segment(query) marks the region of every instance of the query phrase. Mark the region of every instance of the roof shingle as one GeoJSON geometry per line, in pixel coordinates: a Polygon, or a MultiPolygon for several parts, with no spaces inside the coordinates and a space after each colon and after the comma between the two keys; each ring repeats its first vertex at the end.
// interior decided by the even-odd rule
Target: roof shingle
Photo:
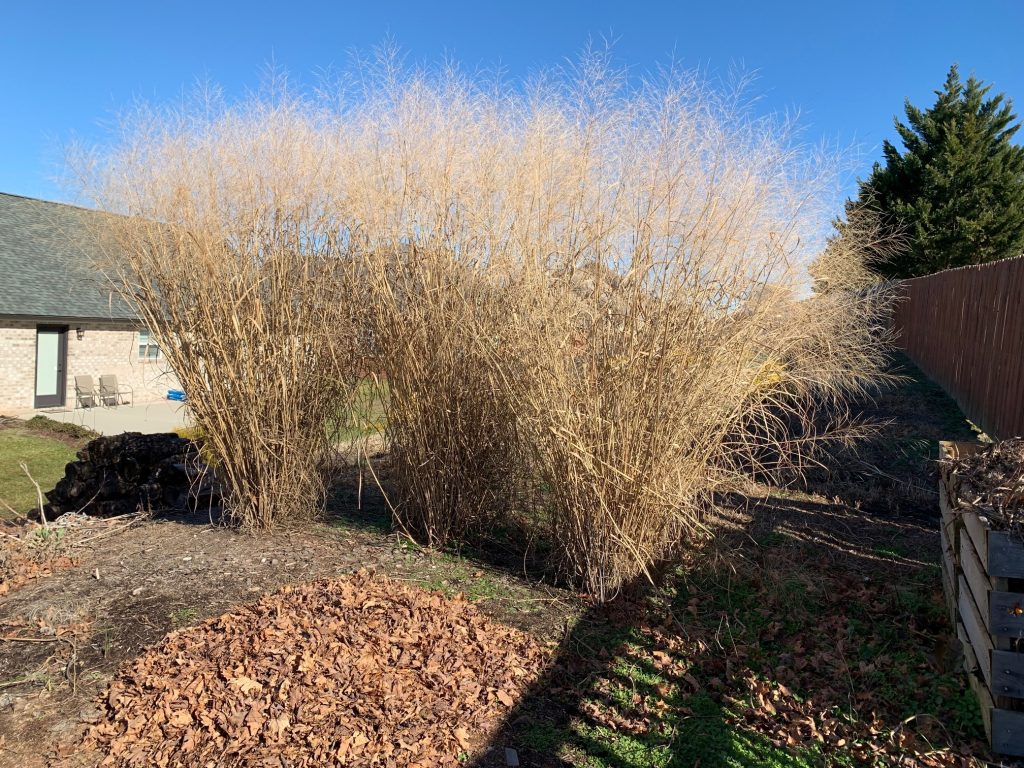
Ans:
{"type": "Polygon", "coordinates": [[[103,213],[70,205],[0,193],[0,316],[9,315],[74,319],[134,319],[135,315],[117,295],[106,279],[93,265],[105,250],[101,240],[103,213]]]}

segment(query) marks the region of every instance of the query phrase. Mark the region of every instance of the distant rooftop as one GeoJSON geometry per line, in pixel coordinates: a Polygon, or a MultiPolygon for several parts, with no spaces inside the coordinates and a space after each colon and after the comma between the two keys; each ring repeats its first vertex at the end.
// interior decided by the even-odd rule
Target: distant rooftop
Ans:
{"type": "Polygon", "coordinates": [[[103,254],[103,212],[0,192],[0,316],[64,319],[134,319],[134,315],[94,266],[94,262],[103,254]]]}

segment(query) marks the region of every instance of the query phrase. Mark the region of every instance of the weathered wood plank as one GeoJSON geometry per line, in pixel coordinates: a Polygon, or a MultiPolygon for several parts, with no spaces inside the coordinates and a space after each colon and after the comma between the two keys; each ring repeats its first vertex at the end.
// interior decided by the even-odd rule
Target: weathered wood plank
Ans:
{"type": "Polygon", "coordinates": [[[957,566],[953,550],[942,526],[940,529],[940,542],[942,554],[940,560],[940,567],[942,576],[944,596],[950,615],[952,625],[956,625],[957,604],[956,581],[957,566]]]}
{"type": "Polygon", "coordinates": [[[985,628],[979,611],[972,597],[967,584],[962,575],[959,578],[959,605],[960,615],[976,657],[984,680],[990,691],[992,686],[991,671],[991,656],[993,645],[990,636],[985,628]]]}
{"type": "Polygon", "coordinates": [[[956,458],[969,456],[978,453],[986,447],[984,444],[976,442],[960,441],[947,441],[939,441],[939,446],[940,458],[956,458]]]}
{"type": "Polygon", "coordinates": [[[959,532],[962,527],[959,514],[954,508],[954,502],[951,496],[952,484],[948,477],[948,472],[941,470],[938,484],[940,516],[940,528],[945,530],[950,544],[955,548],[958,542],[959,532]]]}
{"type": "Polygon", "coordinates": [[[988,553],[987,570],[988,574],[995,577],[1012,578],[1024,578],[1024,542],[1015,536],[1003,531],[988,531],[988,553]]]}
{"type": "Polygon", "coordinates": [[[949,558],[943,557],[940,562],[940,567],[943,585],[943,592],[948,612],[949,610],[951,624],[955,625],[957,618],[957,606],[956,581],[953,576],[951,570],[954,566],[949,558]]]}
{"type": "Polygon", "coordinates": [[[940,516],[944,527],[951,526],[956,517],[949,496],[946,480],[940,478],[939,483],[940,516]]]}
{"type": "Polygon", "coordinates": [[[950,504],[950,500],[947,492],[947,488],[951,483],[950,468],[941,460],[958,457],[958,451],[955,441],[939,441],[939,481],[940,509],[944,515],[951,514],[952,510],[950,504]]]}
{"type": "MultiPolygon", "coordinates": [[[[960,515],[964,532],[969,536],[985,572],[992,576],[989,566],[989,543],[988,536],[989,530],[987,521],[975,513],[971,512],[965,512],[960,515]]],[[[961,532],[961,541],[964,537],[961,532]]]]}
{"type": "Polygon", "coordinates": [[[995,649],[992,652],[992,692],[994,696],[1004,696],[1016,698],[1024,698],[1024,654],[995,649]]]}
{"type": "Polygon", "coordinates": [[[961,572],[970,589],[974,602],[978,609],[985,631],[989,630],[990,611],[989,606],[989,596],[992,586],[969,537],[962,537],[959,563],[961,572]]]}
{"type": "Polygon", "coordinates": [[[1001,709],[994,709],[992,713],[992,724],[991,739],[993,751],[1000,754],[1012,756],[1024,756],[1024,712],[1001,709]]]}
{"type": "Polygon", "coordinates": [[[940,549],[943,559],[944,560],[951,556],[954,551],[950,534],[952,533],[952,526],[942,525],[940,525],[940,549]]]}
{"type": "Polygon", "coordinates": [[[989,597],[990,615],[989,628],[993,634],[1018,638],[1024,638],[1024,593],[993,591],[989,597]]]}
{"type": "Polygon", "coordinates": [[[992,731],[992,721],[993,701],[990,693],[979,677],[980,666],[963,623],[958,620],[957,625],[957,635],[961,642],[964,652],[964,669],[968,677],[969,683],[978,701],[987,738],[991,743],[992,731]]]}

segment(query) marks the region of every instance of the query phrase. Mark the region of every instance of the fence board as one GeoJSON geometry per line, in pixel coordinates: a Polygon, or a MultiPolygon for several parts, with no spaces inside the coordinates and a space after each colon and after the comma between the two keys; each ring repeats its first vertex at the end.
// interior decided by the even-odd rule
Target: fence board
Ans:
{"type": "Polygon", "coordinates": [[[989,625],[993,634],[1014,637],[1024,637],[1024,594],[1017,592],[993,591],[990,595],[990,618],[989,625]]]}
{"type": "Polygon", "coordinates": [[[1024,435],[1024,256],[981,265],[956,268],[901,283],[902,298],[895,311],[894,322],[900,345],[914,362],[953,397],[970,419],[992,437],[1000,439],[1024,435]]]}
{"type": "Polygon", "coordinates": [[[1019,756],[1024,756],[1024,712],[997,709],[992,711],[992,739],[993,749],[1000,754],[1019,756]]]}

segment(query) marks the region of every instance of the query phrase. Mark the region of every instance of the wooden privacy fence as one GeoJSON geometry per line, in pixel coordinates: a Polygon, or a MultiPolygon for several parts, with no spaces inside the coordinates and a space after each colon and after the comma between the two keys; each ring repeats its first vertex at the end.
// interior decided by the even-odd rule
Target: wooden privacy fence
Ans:
{"type": "Polygon", "coordinates": [[[964,267],[903,281],[901,299],[896,308],[894,321],[900,345],[917,365],[953,397],[967,416],[990,436],[1000,439],[1024,435],[1024,256],[982,265],[964,267]]]}

